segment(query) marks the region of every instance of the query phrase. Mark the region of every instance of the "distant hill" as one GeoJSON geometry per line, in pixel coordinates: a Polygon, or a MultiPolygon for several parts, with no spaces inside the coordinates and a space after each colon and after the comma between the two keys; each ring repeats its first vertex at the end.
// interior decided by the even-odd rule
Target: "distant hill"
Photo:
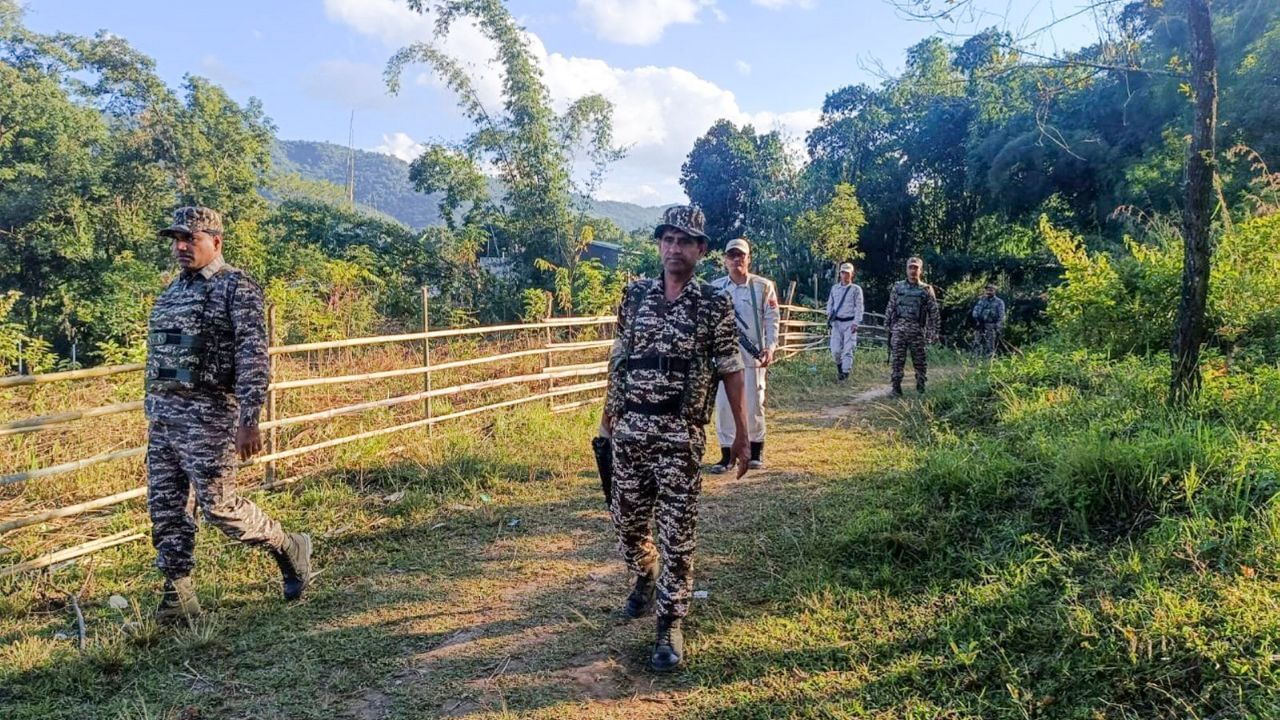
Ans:
{"type": "MultiPolygon", "coordinates": [[[[419,228],[443,224],[438,208],[438,194],[425,195],[414,190],[409,180],[409,164],[396,157],[363,150],[355,150],[355,201],[361,205],[387,215],[413,228],[419,228]]],[[[348,149],[334,143],[295,140],[277,141],[273,149],[273,165],[278,172],[296,174],[307,180],[327,182],[342,187],[346,186],[348,149]]],[[[656,224],[666,206],[643,206],[631,203],[612,201],[591,201],[589,212],[594,216],[610,219],[625,231],[656,224]]]]}

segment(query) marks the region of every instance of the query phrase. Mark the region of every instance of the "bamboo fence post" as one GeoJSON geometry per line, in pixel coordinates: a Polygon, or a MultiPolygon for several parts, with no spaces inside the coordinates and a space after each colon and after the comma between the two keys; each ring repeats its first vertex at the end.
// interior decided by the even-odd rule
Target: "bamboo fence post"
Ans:
{"type": "MultiPolygon", "coordinates": [[[[424,390],[427,394],[423,410],[425,419],[430,420],[433,414],[432,400],[431,395],[432,381],[430,347],[429,298],[429,288],[424,285],[421,289],[421,298],[423,317],[423,346],[424,390]]],[[[434,438],[434,423],[427,425],[429,438],[434,438]]]]}
{"type": "MultiPolygon", "coordinates": [[[[553,316],[553,296],[547,295],[547,310],[543,321],[548,324],[545,331],[545,335],[546,341],[544,346],[546,350],[543,363],[543,371],[545,372],[549,370],[552,364],[551,346],[553,342],[552,329],[549,324],[553,316]]],[[[553,391],[555,384],[554,379],[548,379],[547,392],[553,391]]]]}
{"type": "MultiPolygon", "coordinates": [[[[267,310],[267,329],[268,347],[274,346],[277,340],[276,329],[276,307],[273,303],[267,310]]],[[[266,419],[268,423],[276,420],[277,410],[277,395],[279,391],[275,389],[268,389],[266,401],[266,419]]],[[[266,445],[266,451],[269,456],[277,451],[278,429],[273,424],[269,427],[266,445]]],[[[264,475],[264,486],[269,489],[274,486],[277,469],[276,461],[271,461],[266,464],[264,475]]],[[[278,356],[269,354],[269,382],[277,378],[278,356]]]]}
{"type": "Polygon", "coordinates": [[[797,285],[797,281],[793,278],[789,284],[786,296],[784,311],[783,327],[782,332],[786,333],[790,333],[791,310],[797,285]]]}

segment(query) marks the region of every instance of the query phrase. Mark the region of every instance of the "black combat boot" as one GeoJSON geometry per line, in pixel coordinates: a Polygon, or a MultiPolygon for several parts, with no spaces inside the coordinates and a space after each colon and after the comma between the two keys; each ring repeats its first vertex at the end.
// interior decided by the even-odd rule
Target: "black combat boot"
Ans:
{"type": "Polygon", "coordinates": [[[676,670],[684,661],[684,645],[681,619],[668,616],[659,616],[657,620],[657,630],[654,650],[649,663],[652,670],[662,673],[676,670]]]}
{"type": "Polygon", "coordinates": [[[892,383],[891,391],[894,396],[902,397],[903,393],[900,380],[893,380],[892,383]]]}
{"type": "Polygon", "coordinates": [[[727,471],[731,465],[731,448],[727,447],[720,447],[722,454],[719,462],[711,466],[708,470],[709,473],[716,474],[721,474],[727,471]]]}
{"type": "Polygon", "coordinates": [[[284,551],[272,553],[283,575],[283,596],[288,601],[298,600],[311,579],[311,540],[309,535],[301,533],[292,533],[287,536],[287,542],[284,551]]]}
{"type": "Polygon", "coordinates": [[[628,597],[624,610],[625,614],[631,618],[640,618],[651,609],[656,594],[656,564],[637,577],[632,591],[628,597]]]}
{"type": "Polygon", "coordinates": [[[154,616],[157,623],[163,625],[175,624],[184,621],[188,622],[198,617],[201,613],[201,608],[190,577],[182,577],[172,579],[166,578],[160,604],[157,609],[154,616]]]}
{"type": "Polygon", "coordinates": [[[763,458],[764,441],[759,442],[750,442],[750,450],[751,456],[748,465],[749,469],[763,469],[765,466],[763,458]]]}
{"type": "Polygon", "coordinates": [[[918,393],[922,395],[925,393],[926,381],[922,379],[917,379],[916,384],[916,389],[918,393]]]}

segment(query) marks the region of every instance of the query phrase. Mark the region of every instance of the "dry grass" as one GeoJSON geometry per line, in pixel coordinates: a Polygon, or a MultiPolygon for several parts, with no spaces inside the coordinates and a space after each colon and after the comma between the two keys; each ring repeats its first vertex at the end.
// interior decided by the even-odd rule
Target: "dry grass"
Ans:
{"type": "MultiPolygon", "coordinates": [[[[146,423],[140,411],[73,422],[44,431],[0,437],[0,475],[35,469],[146,444],[146,423]]],[[[98,465],[75,472],[0,488],[0,521],[123,492],[146,484],[143,458],[137,457],[98,465]]],[[[102,379],[55,383],[0,390],[0,421],[14,420],[140,399],[142,392],[140,374],[135,373],[102,379]]],[[[142,501],[136,501],[7,533],[0,542],[0,567],[122,530],[147,524],[142,501]]],[[[424,351],[418,342],[279,355],[274,380],[281,381],[377,372],[422,365],[424,351]]],[[[293,389],[279,392],[276,417],[288,417],[423,391],[425,376],[413,376],[293,389]]],[[[371,459],[412,455],[422,437],[395,434],[292,457],[277,463],[277,481],[289,481],[326,472],[364,467],[371,459]]],[[[499,333],[432,342],[431,364],[541,348],[546,344],[601,339],[601,328],[585,327],[499,333]]],[[[277,449],[298,447],[424,418],[427,406],[416,402],[282,428],[277,431],[277,449]]],[[[544,355],[532,356],[432,373],[432,387],[441,388],[493,378],[538,373],[549,360],[544,355]]],[[[553,382],[509,386],[432,400],[432,412],[438,415],[544,392],[553,382]]],[[[607,349],[552,353],[549,361],[556,366],[601,361],[607,349]]],[[[242,469],[238,479],[242,487],[255,487],[263,483],[263,466],[242,469]]],[[[482,416],[453,422],[474,428],[491,421],[482,416]]],[[[580,382],[572,379],[560,382],[565,385],[580,382]]]]}

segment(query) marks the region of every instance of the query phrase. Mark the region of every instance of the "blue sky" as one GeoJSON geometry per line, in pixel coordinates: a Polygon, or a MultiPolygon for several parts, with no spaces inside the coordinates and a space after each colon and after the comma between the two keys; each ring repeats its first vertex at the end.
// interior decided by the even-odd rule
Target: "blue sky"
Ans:
{"type": "MultiPolygon", "coordinates": [[[[647,204],[680,202],[679,166],[695,139],[721,116],[765,130],[780,129],[797,144],[816,121],[825,93],[855,82],[878,83],[880,70],[899,71],[906,48],[940,28],[906,18],[883,0],[512,0],[507,4],[526,29],[556,104],[561,106],[588,92],[602,92],[615,103],[615,135],[631,149],[626,159],[615,165],[598,196],[647,204]]],[[[87,34],[106,28],[156,59],[160,75],[176,86],[186,73],[209,77],[239,100],[260,97],[283,139],[326,140],[346,145],[350,112],[355,111],[355,145],[411,159],[421,141],[458,141],[467,130],[449,93],[425,72],[411,72],[399,97],[387,96],[380,74],[390,54],[407,43],[430,38],[431,20],[408,11],[405,0],[223,0],[217,3],[182,0],[25,0],[26,23],[36,31],[87,34]]],[[[1085,0],[978,0],[978,17],[966,17],[944,29],[965,34],[994,23],[1021,35],[1075,12],[1085,0]]],[[[463,26],[443,42],[446,49],[471,63],[480,76],[481,94],[496,102],[498,79],[489,62],[491,48],[474,28],[463,26]]],[[[1042,51],[1078,48],[1096,37],[1091,16],[1075,17],[1033,38],[1042,51]]]]}

